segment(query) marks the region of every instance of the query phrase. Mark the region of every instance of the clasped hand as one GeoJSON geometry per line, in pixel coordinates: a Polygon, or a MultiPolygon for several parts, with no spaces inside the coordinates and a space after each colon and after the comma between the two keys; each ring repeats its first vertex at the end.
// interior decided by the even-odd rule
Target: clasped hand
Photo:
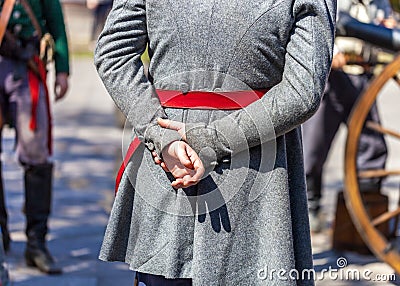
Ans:
{"type": "MultiPolygon", "coordinates": [[[[159,158],[156,152],[152,152],[155,163],[159,165],[167,172],[169,172],[174,176],[175,180],[170,184],[175,188],[185,188],[197,184],[201,179],[205,172],[203,164],[199,156],[185,141],[175,141],[166,146],[162,151],[163,161],[159,158]]],[[[183,140],[186,140],[185,133],[185,123],[163,119],[159,119],[158,123],[161,127],[177,131],[181,136],[183,140]]]]}

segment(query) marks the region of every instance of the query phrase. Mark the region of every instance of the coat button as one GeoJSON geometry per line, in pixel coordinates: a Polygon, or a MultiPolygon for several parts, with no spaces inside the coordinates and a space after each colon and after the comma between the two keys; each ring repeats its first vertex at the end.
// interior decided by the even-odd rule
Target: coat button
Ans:
{"type": "Polygon", "coordinates": [[[180,92],[181,90],[182,94],[185,94],[189,92],[190,91],[189,86],[187,83],[181,83],[180,86],[180,92]]]}
{"type": "Polygon", "coordinates": [[[17,10],[17,12],[16,10],[13,14],[13,18],[15,19],[19,19],[21,15],[21,12],[17,10]]]}
{"type": "Polygon", "coordinates": [[[15,34],[16,34],[20,33],[22,29],[22,25],[20,24],[18,24],[14,26],[13,30],[15,34]]]}

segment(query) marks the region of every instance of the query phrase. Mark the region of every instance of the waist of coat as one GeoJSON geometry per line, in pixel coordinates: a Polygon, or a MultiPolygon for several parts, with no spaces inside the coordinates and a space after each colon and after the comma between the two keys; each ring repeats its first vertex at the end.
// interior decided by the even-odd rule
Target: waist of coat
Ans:
{"type": "Polygon", "coordinates": [[[184,92],[177,90],[167,90],[157,89],[156,91],[162,107],[168,108],[202,109],[234,110],[243,108],[260,99],[265,95],[268,89],[247,90],[225,91],[192,91],[184,92]]]}
{"type": "MultiPolygon", "coordinates": [[[[208,109],[231,110],[241,109],[263,97],[269,89],[249,90],[241,90],[224,92],[192,91],[184,92],[176,90],[165,90],[157,89],[156,91],[161,103],[162,107],[175,108],[198,109],[208,109]]],[[[135,137],[130,144],[126,154],[117,174],[115,188],[115,194],[116,194],[126,166],[141,143],[137,136],[135,137]]],[[[230,163],[230,158],[226,157],[221,160],[222,163],[230,163]]]]}

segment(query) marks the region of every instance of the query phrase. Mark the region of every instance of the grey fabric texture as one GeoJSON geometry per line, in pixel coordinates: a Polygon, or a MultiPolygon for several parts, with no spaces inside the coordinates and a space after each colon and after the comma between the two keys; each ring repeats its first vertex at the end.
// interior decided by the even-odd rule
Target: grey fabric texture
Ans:
{"type": "Polygon", "coordinates": [[[312,259],[303,164],[300,125],[317,110],[330,66],[333,46],[336,4],[333,0],[260,0],[250,1],[228,0],[216,1],[116,0],[96,47],[95,64],[108,92],[133,125],[135,134],[144,144],[140,146],[127,166],[120,185],[106,231],[99,259],[110,261],[125,261],[133,270],[173,278],[192,278],[195,285],[314,285],[313,279],[283,280],[276,276],[260,279],[260,270],[285,269],[286,275],[293,270],[312,269],[312,259]],[[160,128],[156,122],[158,116],[187,123],[187,142],[199,153],[204,153],[213,170],[194,187],[175,190],[170,185],[172,177],[152,162],[151,149],[160,153],[163,147],[180,137],[177,132],[160,128]],[[249,89],[269,89],[263,98],[238,111],[162,108],[155,89],[225,91],[249,89]],[[140,57],[148,43],[151,61],[147,78],[140,57]],[[262,167],[265,160],[272,162],[270,168],[262,167]],[[252,189],[259,189],[258,195],[252,198],[252,189]]]}

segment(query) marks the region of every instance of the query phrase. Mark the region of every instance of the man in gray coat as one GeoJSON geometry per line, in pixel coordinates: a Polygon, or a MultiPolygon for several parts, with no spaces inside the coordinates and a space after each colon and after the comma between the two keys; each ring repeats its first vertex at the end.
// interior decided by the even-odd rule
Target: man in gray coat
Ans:
{"type": "Polygon", "coordinates": [[[313,285],[312,262],[302,151],[300,125],[317,110],[331,63],[336,8],[333,0],[260,0],[244,1],[232,0],[212,1],[116,0],[97,44],[95,61],[99,74],[111,96],[133,126],[136,143],[130,161],[126,160],[99,258],[108,261],[126,261],[138,274],[139,281],[146,285],[313,285]],[[140,57],[147,45],[150,57],[149,76],[145,76],[140,57]]]}

